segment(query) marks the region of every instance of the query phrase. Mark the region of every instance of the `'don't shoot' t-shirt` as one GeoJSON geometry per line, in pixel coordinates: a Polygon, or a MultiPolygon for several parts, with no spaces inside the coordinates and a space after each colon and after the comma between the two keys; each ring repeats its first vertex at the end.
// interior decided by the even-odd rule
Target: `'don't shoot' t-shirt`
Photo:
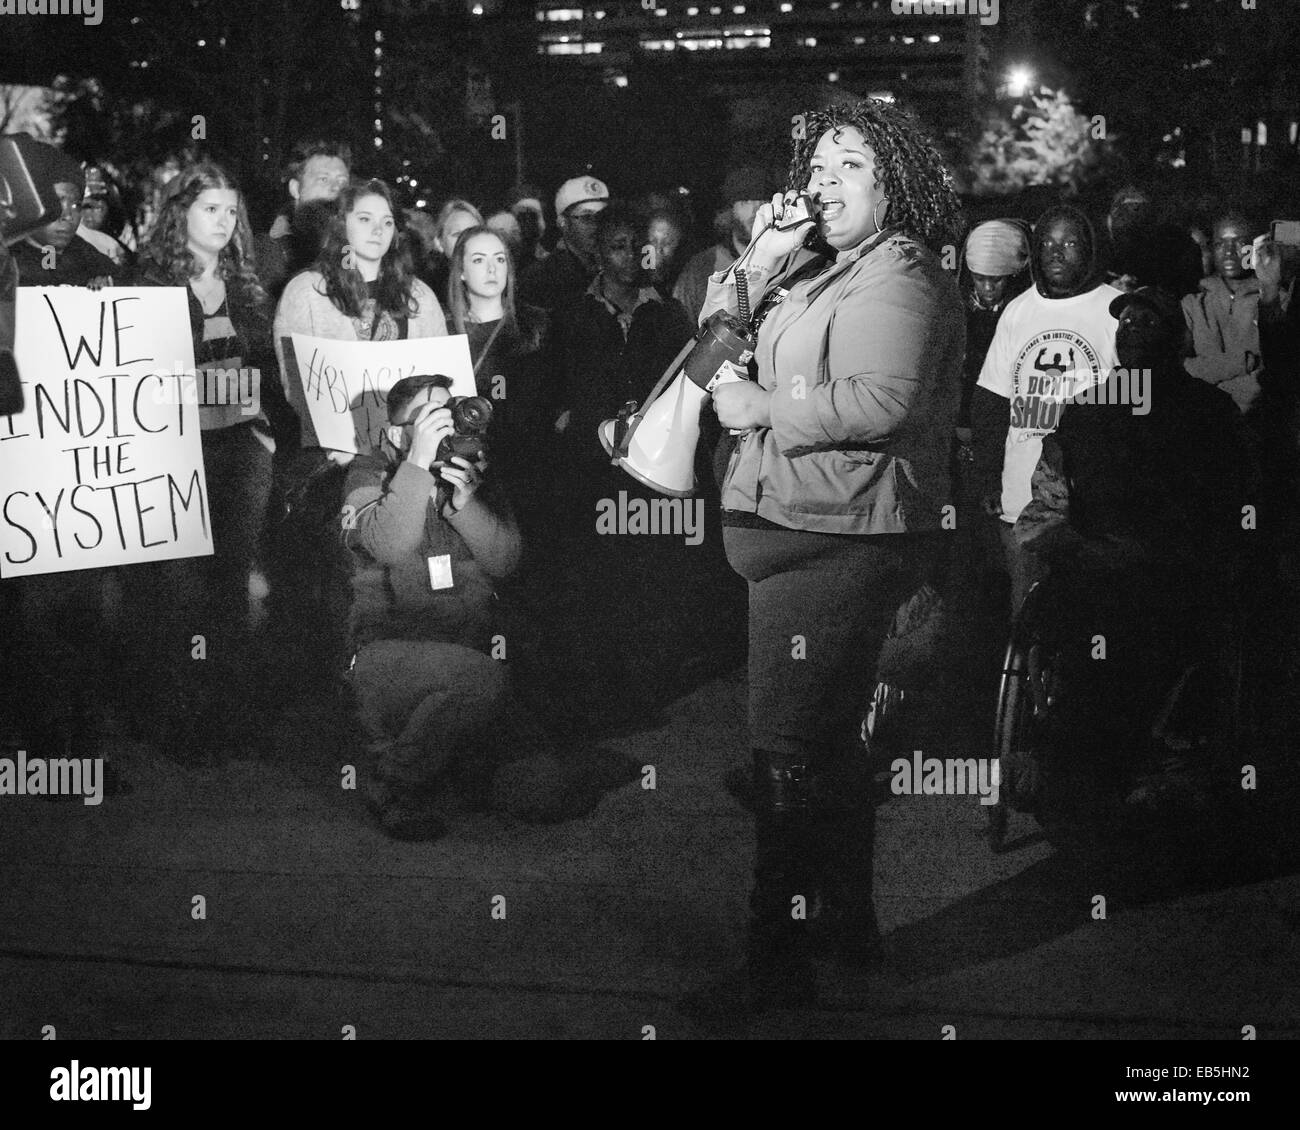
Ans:
{"type": "Polygon", "coordinates": [[[1104,381],[1116,365],[1115,346],[1116,319],[1109,313],[1110,302],[1122,292],[1103,283],[1086,293],[1063,299],[1045,299],[1034,286],[1011,301],[1000,318],[977,385],[1010,400],[1010,417],[1003,462],[1001,507],[1003,520],[1013,524],[1032,496],[1031,481],[1041,453],[1042,439],[1058,426],[1064,402],[1086,388],[1104,381]]]}

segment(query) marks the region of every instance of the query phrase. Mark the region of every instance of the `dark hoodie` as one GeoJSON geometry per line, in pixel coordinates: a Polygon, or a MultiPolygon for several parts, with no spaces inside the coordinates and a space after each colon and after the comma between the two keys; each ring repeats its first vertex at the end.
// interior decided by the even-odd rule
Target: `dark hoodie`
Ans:
{"type": "Polygon", "coordinates": [[[1063,376],[1070,373],[1074,383],[1100,381],[1113,369],[1115,320],[1109,313],[1109,302],[1121,292],[1103,282],[1096,233],[1085,215],[1071,206],[1047,209],[1035,225],[1031,245],[1031,270],[1034,286],[1010,302],[1002,313],[971,401],[971,418],[976,474],[983,496],[997,491],[1000,484],[1004,520],[1013,522],[1030,495],[1029,481],[1041,447],[1041,437],[1053,431],[1059,419],[1063,376]],[[1042,240],[1054,221],[1063,217],[1075,222],[1084,239],[1085,265],[1079,282],[1065,296],[1048,296],[1041,265],[1042,240]]]}

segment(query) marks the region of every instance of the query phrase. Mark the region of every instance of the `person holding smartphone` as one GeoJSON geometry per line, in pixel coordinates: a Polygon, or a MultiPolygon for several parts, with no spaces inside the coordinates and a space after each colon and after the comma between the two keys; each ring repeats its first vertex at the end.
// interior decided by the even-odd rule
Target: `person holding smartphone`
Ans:
{"type": "Polygon", "coordinates": [[[955,279],[940,263],[942,248],[958,243],[959,207],[940,157],[909,116],[885,102],[874,100],[809,113],[791,156],[789,190],[761,207],[749,246],[736,264],[712,278],[700,321],[718,310],[769,309],[756,335],[757,380],[722,384],[712,394],[721,426],[745,431],[731,457],[721,492],[727,559],[749,584],[749,724],[755,783],[756,858],[746,965],[739,975],[688,997],[686,1009],[707,1023],[737,1018],[763,1008],[807,1004],[816,995],[811,947],[869,966],[881,955],[872,896],[872,808],[859,724],[886,627],[937,549],[949,487],[949,450],[960,394],[965,319],[955,279]]]}

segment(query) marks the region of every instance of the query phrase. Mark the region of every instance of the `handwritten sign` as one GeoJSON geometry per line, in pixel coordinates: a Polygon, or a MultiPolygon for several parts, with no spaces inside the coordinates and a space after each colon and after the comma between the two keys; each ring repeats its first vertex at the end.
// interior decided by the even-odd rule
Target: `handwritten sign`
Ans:
{"type": "Polygon", "coordinates": [[[467,335],[376,342],[360,342],[316,338],[294,333],[292,337],[294,365],[320,448],[356,453],[369,453],[378,443],[387,424],[387,393],[402,377],[443,374],[451,378],[451,392],[456,396],[477,394],[467,335]]]}
{"type": "Polygon", "coordinates": [[[187,298],[183,288],[106,289],[96,292],[71,286],[18,289],[16,357],[26,396],[23,412],[0,417],[0,576],[12,577],[207,555],[213,552],[203,462],[187,298]]]}

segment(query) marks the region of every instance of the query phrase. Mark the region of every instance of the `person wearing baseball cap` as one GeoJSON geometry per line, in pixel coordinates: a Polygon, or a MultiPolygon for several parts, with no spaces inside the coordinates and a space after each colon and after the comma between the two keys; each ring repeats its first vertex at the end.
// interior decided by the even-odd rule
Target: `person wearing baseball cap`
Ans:
{"type": "Polygon", "coordinates": [[[523,303],[543,308],[549,313],[577,298],[588,288],[599,270],[599,259],[596,235],[596,219],[610,201],[610,194],[604,182],[589,174],[566,180],[555,195],[555,208],[561,239],[554,252],[543,261],[531,264],[521,276],[519,298],[523,303]]]}
{"type": "Polygon", "coordinates": [[[1106,382],[1070,399],[1055,431],[1044,438],[1029,501],[1013,528],[1016,541],[1046,565],[1055,591],[1070,598],[1053,604],[1053,637],[1063,641],[1078,670],[1071,702],[1057,722],[1060,732],[1077,734],[1080,751],[1108,789],[1135,804],[1151,800],[1151,768],[1193,738],[1197,720],[1155,721],[1179,675],[1205,656],[1231,606],[1231,596],[1251,535],[1242,531],[1242,507],[1257,497],[1258,469],[1240,419],[1229,395],[1193,377],[1183,367],[1185,324],[1177,298],[1161,288],[1143,287],[1111,299],[1108,312],[1118,319],[1115,340],[1118,364],[1106,382]],[[1092,662],[1089,652],[1099,634],[1107,641],[1107,662],[1092,662]]]}
{"type": "Polygon", "coordinates": [[[717,242],[689,259],[678,278],[672,294],[684,307],[693,320],[697,320],[705,300],[710,275],[727,270],[749,244],[755,215],[760,207],[770,199],[777,186],[776,179],[755,166],[739,166],[729,172],[723,183],[721,196],[724,209],[716,217],[717,242]]]}

